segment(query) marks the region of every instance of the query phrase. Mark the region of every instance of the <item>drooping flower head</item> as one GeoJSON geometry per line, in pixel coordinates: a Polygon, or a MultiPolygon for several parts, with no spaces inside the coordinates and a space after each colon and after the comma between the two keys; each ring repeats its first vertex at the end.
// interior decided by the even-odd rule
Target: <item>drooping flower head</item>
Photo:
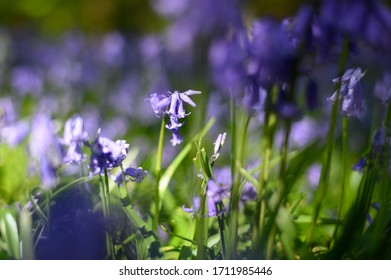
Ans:
{"type": "MultiPolygon", "coordinates": [[[[213,179],[210,179],[207,184],[206,197],[207,207],[207,211],[206,216],[210,217],[219,215],[225,212],[224,204],[223,203],[223,198],[229,197],[229,186],[221,186],[217,185],[213,179]]],[[[200,197],[196,195],[193,199],[193,205],[190,209],[184,206],[181,208],[186,212],[193,214],[199,214],[201,210],[200,207],[200,197]]]]}
{"type": "Polygon", "coordinates": [[[129,167],[124,170],[124,174],[121,173],[123,172],[118,173],[116,177],[115,176],[115,181],[120,187],[123,183],[123,177],[125,177],[125,181],[130,180],[130,181],[140,183],[144,178],[147,174],[147,171],[142,169],[141,167],[136,168],[138,169],[131,167],[129,167]]]}
{"type": "Polygon", "coordinates": [[[175,146],[183,142],[183,138],[179,135],[179,129],[183,124],[179,122],[179,119],[182,119],[191,113],[186,113],[184,107],[184,103],[186,103],[193,107],[197,106],[189,96],[202,93],[201,91],[189,90],[185,92],[177,92],[179,91],[170,92],[166,95],[159,94],[155,93],[150,95],[150,97],[146,100],[149,100],[152,108],[158,117],[162,117],[167,114],[170,118],[170,122],[166,126],[172,133],[172,137],[171,142],[173,146],[175,146]]]}
{"type": "Polygon", "coordinates": [[[122,161],[126,158],[129,145],[125,140],[121,140],[113,141],[105,137],[100,136],[100,130],[95,140],[91,145],[91,157],[90,168],[93,175],[102,174],[106,168],[108,170],[121,165],[122,161]]]}
{"type": "MultiPolygon", "coordinates": [[[[359,81],[364,77],[365,73],[359,68],[350,68],[340,77],[333,79],[333,83],[341,83],[340,90],[340,99],[342,99],[342,113],[349,117],[354,117],[361,118],[365,112],[366,106],[361,87],[360,86],[359,81]]],[[[335,103],[337,96],[337,92],[335,92],[328,100],[335,103]]]]}

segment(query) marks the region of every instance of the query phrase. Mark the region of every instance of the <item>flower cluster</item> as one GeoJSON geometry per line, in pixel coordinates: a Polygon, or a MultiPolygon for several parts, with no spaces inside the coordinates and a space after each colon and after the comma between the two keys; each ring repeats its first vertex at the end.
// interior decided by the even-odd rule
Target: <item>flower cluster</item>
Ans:
{"type": "MultiPolygon", "coordinates": [[[[342,113],[349,117],[354,117],[361,118],[365,110],[366,106],[361,87],[359,86],[359,82],[365,74],[360,68],[355,68],[357,69],[350,68],[340,77],[333,79],[334,84],[340,83],[340,99],[342,99],[342,113]]],[[[328,100],[335,103],[337,96],[337,91],[328,100]]]]}
{"type": "MultiPolygon", "coordinates": [[[[210,179],[207,184],[206,196],[207,208],[207,212],[205,215],[210,217],[219,215],[225,212],[225,208],[223,202],[223,198],[229,197],[229,186],[222,186],[217,185],[213,179],[210,179]]],[[[193,204],[191,208],[188,208],[183,205],[182,208],[185,212],[193,214],[199,214],[201,210],[200,199],[198,195],[193,198],[193,204]]]]}
{"type": "Polygon", "coordinates": [[[199,91],[189,90],[185,92],[180,92],[176,91],[172,92],[168,92],[168,95],[159,94],[155,93],[150,95],[149,99],[151,106],[154,111],[156,116],[161,117],[168,115],[170,119],[170,123],[166,124],[166,128],[170,130],[172,134],[171,145],[176,146],[184,141],[179,132],[179,128],[184,124],[179,122],[179,120],[184,118],[191,113],[185,113],[184,107],[184,103],[186,103],[193,107],[197,106],[196,105],[189,96],[202,93],[199,91]]]}

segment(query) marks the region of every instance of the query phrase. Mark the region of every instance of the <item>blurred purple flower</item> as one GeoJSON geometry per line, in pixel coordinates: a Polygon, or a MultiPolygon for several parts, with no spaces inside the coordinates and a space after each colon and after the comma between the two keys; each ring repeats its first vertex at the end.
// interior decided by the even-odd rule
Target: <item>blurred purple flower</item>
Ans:
{"type": "Polygon", "coordinates": [[[390,152],[388,148],[390,143],[390,138],[387,133],[387,128],[383,126],[375,133],[372,142],[370,151],[360,158],[357,163],[352,166],[352,169],[359,172],[363,172],[365,168],[371,168],[375,162],[380,166],[386,165],[386,166],[390,167],[390,162],[384,162],[390,158],[390,152]]]}
{"type": "Polygon", "coordinates": [[[54,133],[52,123],[48,116],[40,113],[35,116],[32,122],[30,142],[29,143],[29,150],[34,162],[38,164],[41,181],[44,188],[50,188],[55,187],[58,182],[57,171],[63,161],[61,147],[60,143],[54,133]]]}
{"type": "MultiPolygon", "coordinates": [[[[224,187],[217,185],[214,180],[210,179],[207,184],[206,198],[207,206],[207,216],[210,217],[214,216],[219,215],[225,212],[223,201],[223,198],[229,197],[229,187],[224,187]]],[[[197,196],[193,198],[193,204],[192,208],[187,208],[184,206],[182,207],[184,211],[192,214],[200,212],[200,198],[197,196]]]]}
{"type": "Polygon", "coordinates": [[[115,181],[120,187],[123,183],[123,175],[124,175],[126,182],[128,178],[130,181],[140,183],[144,178],[147,174],[147,171],[142,169],[141,167],[136,168],[138,169],[131,167],[129,167],[124,170],[124,174],[121,173],[123,172],[118,173],[116,177],[115,176],[115,181]]]}
{"type": "Polygon", "coordinates": [[[13,103],[11,99],[7,97],[8,98],[1,98],[0,101],[0,129],[2,126],[6,126],[16,121],[16,114],[13,103]]]}
{"type": "MultiPolygon", "coordinates": [[[[340,99],[342,99],[342,113],[349,117],[354,117],[361,118],[365,112],[366,106],[361,87],[359,86],[359,82],[365,74],[360,68],[355,68],[357,69],[350,68],[343,74],[341,78],[337,78],[333,79],[334,84],[341,83],[340,94],[340,99]]],[[[328,100],[332,102],[336,102],[337,92],[335,92],[328,100]]]]}
{"type": "Polygon", "coordinates": [[[4,142],[10,145],[11,146],[15,146],[25,139],[29,132],[29,125],[27,121],[22,120],[17,122],[16,122],[7,126],[3,127],[0,126],[0,142],[4,142]]]}
{"type": "Polygon", "coordinates": [[[126,157],[129,144],[126,144],[126,140],[118,140],[115,142],[107,138],[100,136],[100,130],[95,140],[91,145],[91,158],[90,167],[92,175],[103,174],[105,169],[110,170],[111,168],[118,167],[126,157]]]}
{"type": "Polygon", "coordinates": [[[277,82],[289,82],[289,78],[295,57],[295,51],[289,41],[287,34],[279,23],[271,19],[264,19],[254,22],[252,30],[252,40],[249,45],[250,59],[247,72],[250,76],[254,76],[261,87],[269,88],[277,82]]]}
{"type": "Polygon", "coordinates": [[[15,92],[24,95],[29,94],[38,95],[42,92],[43,88],[43,79],[38,71],[27,66],[20,66],[13,68],[11,75],[12,75],[12,87],[15,92]]]}
{"type": "Polygon", "coordinates": [[[385,48],[389,50],[391,46],[391,12],[386,5],[380,1],[374,0],[329,0],[327,1],[323,1],[320,11],[321,18],[323,22],[333,28],[335,33],[339,33],[345,36],[347,35],[351,40],[363,40],[370,44],[375,48],[385,48]]]}
{"type": "Polygon", "coordinates": [[[194,196],[193,199],[192,206],[193,207],[189,208],[184,205],[182,207],[183,211],[188,212],[186,213],[191,213],[193,215],[195,213],[199,213],[200,209],[200,197],[198,196],[194,196]]]}
{"type": "Polygon", "coordinates": [[[242,91],[246,81],[246,77],[245,60],[247,56],[245,48],[246,44],[241,41],[239,36],[235,36],[235,38],[231,41],[220,39],[213,42],[209,50],[209,63],[212,70],[212,75],[214,82],[217,86],[217,87],[225,92],[231,92],[235,94],[242,91]]]}
{"type": "Polygon", "coordinates": [[[76,115],[66,121],[64,129],[64,135],[62,140],[62,144],[68,146],[67,152],[63,160],[65,163],[74,164],[79,164],[86,159],[86,155],[82,153],[82,148],[84,144],[88,139],[88,134],[84,130],[84,124],[83,120],[80,116],[76,115]]]}

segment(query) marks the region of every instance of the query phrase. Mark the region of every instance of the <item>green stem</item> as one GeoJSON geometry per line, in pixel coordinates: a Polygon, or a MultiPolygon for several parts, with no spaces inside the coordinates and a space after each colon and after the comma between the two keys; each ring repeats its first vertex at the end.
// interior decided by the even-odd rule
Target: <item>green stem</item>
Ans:
{"type": "MultiPolygon", "coordinates": [[[[103,178],[102,175],[98,175],[100,176],[101,188],[101,197],[103,209],[103,213],[106,227],[105,234],[106,243],[107,257],[110,258],[114,258],[113,251],[113,244],[111,234],[111,223],[109,213],[110,213],[108,203],[108,189],[107,191],[108,186],[106,186],[106,179],[103,178]]],[[[107,173],[106,169],[105,172],[105,178],[107,174],[107,173]]]]}
{"type": "Polygon", "coordinates": [[[200,205],[200,213],[198,217],[197,215],[196,222],[196,241],[198,242],[197,253],[197,259],[200,260],[205,260],[206,258],[207,242],[208,235],[207,237],[207,226],[206,224],[208,220],[207,220],[205,211],[206,203],[206,192],[207,182],[203,180],[201,187],[201,194],[200,196],[201,200],[200,205]]]}
{"type": "MultiPolygon", "coordinates": [[[[345,190],[349,183],[350,173],[349,163],[348,156],[348,120],[346,116],[344,116],[342,120],[342,174],[342,184],[341,188],[340,201],[338,213],[338,220],[342,219],[343,208],[345,197],[345,190]]],[[[337,223],[334,235],[335,236],[338,234],[339,226],[337,223]]]]}
{"type": "Polygon", "coordinates": [[[264,120],[263,129],[260,146],[261,169],[258,180],[258,203],[254,218],[254,226],[252,235],[253,253],[253,258],[263,258],[263,252],[261,234],[262,230],[264,230],[266,209],[266,203],[263,197],[264,192],[268,184],[269,178],[269,173],[272,151],[274,143],[274,134],[276,126],[276,119],[275,115],[271,112],[275,91],[274,89],[273,91],[268,93],[266,99],[266,103],[264,113],[264,120]]]}
{"type": "Polygon", "coordinates": [[[160,194],[159,189],[161,176],[162,168],[161,170],[162,162],[163,150],[164,138],[165,122],[163,117],[162,119],[161,126],[160,130],[158,146],[156,163],[155,170],[156,185],[155,186],[155,213],[153,221],[153,225],[152,228],[155,234],[157,234],[158,225],[159,221],[160,209],[160,194]]]}
{"type": "Polygon", "coordinates": [[[342,51],[339,64],[339,80],[336,86],[336,98],[332,108],[331,119],[327,138],[326,147],[326,156],[325,161],[322,167],[318,189],[316,195],[314,208],[313,213],[313,219],[307,239],[308,243],[312,243],[313,235],[315,230],[318,217],[321,207],[322,202],[327,191],[331,162],[334,143],[334,137],[337,120],[338,107],[340,95],[341,87],[341,80],[345,67],[348,55],[348,41],[345,39],[342,51]]]}
{"type": "MultiPolygon", "coordinates": [[[[231,150],[236,153],[236,148],[232,147],[232,145],[236,146],[237,144],[239,147],[237,157],[232,157],[235,162],[231,163],[231,167],[235,166],[234,169],[234,179],[231,191],[231,195],[229,213],[229,226],[230,240],[228,245],[230,250],[227,253],[227,258],[232,259],[236,258],[237,252],[237,239],[239,211],[240,188],[241,182],[241,174],[237,170],[238,166],[240,167],[244,165],[244,158],[245,150],[247,139],[248,127],[250,120],[250,115],[245,113],[244,120],[241,133],[241,138],[237,142],[235,138],[231,138],[231,150]]],[[[233,114],[232,122],[236,121],[235,120],[235,116],[233,114]]],[[[233,133],[232,137],[236,137],[236,133],[233,133]]],[[[235,127],[234,123],[232,126],[235,127]]]]}
{"type": "Polygon", "coordinates": [[[143,243],[144,251],[140,252],[139,259],[146,259],[149,253],[148,249],[152,243],[158,241],[152,230],[148,226],[137,214],[132,207],[127,188],[126,189],[126,184],[123,166],[120,166],[121,168],[123,180],[123,184],[118,186],[119,195],[122,207],[130,221],[136,228],[141,235],[143,239],[143,243]]]}

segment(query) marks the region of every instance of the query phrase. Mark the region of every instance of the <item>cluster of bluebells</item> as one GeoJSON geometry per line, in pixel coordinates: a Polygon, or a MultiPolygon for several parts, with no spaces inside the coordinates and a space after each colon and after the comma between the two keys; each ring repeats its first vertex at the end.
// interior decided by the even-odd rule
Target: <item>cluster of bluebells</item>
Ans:
{"type": "MultiPolygon", "coordinates": [[[[340,83],[339,96],[342,101],[342,113],[349,117],[355,117],[360,118],[364,114],[366,107],[365,101],[363,95],[362,88],[359,83],[359,82],[365,74],[360,68],[355,68],[357,69],[350,68],[340,77],[333,79],[333,81],[336,85],[340,83]]],[[[336,91],[328,100],[335,103],[338,93],[336,91]]]]}
{"type": "MultiPolygon", "coordinates": [[[[64,128],[63,137],[58,137],[54,122],[47,114],[40,112],[35,115],[30,123],[26,122],[26,129],[22,130],[22,135],[12,136],[11,130],[16,123],[12,103],[5,99],[0,102],[0,107],[2,112],[0,132],[2,136],[0,142],[5,142],[11,145],[19,144],[25,137],[29,136],[28,151],[31,158],[30,162],[32,171],[40,176],[41,183],[44,188],[53,188],[59,183],[58,173],[63,164],[70,165],[79,165],[87,160],[87,155],[82,151],[85,145],[90,151],[90,161],[89,166],[91,175],[103,175],[116,167],[120,167],[127,155],[129,144],[124,140],[120,140],[114,141],[106,137],[100,136],[100,129],[97,135],[91,143],[89,140],[88,133],[85,131],[83,118],[77,115],[68,119],[65,123],[64,128]]],[[[140,168],[127,167],[124,171],[125,178],[131,178],[131,181],[140,183],[148,172],[140,168]]],[[[122,176],[117,177],[116,181],[120,186],[122,183],[122,176]]]]}
{"type": "Polygon", "coordinates": [[[180,119],[184,119],[184,118],[191,113],[186,113],[184,109],[184,102],[195,108],[196,105],[189,96],[202,93],[200,91],[188,90],[189,91],[181,92],[176,91],[172,92],[168,92],[168,94],[159,94],[155,93],[151,94],[148,99],[154,112],[157,117],[163,117],[166,115],[169,117],[170,121],[165,127],[170,130],[172,134],[172,137],[170,141],[173,146],[183,143],[183,139],[179,133],[179,129],[184,123],[180,123],[180,119]]]}
{"type": "MultiPolygon", "coordinates": [[[[226,210],[223,203],[223,198],[229,197],[229,193],[230,187],[226,186],[220,187],[213,179],[209,179],[207,185],[206,190],[206,194],[207,212],[205,215],[210,217],[218,215],[223,214],[226,210]]],[[[201,200],[200,196],[195,196],[193,199],[193,204],[191,208],[188,208],[184,206],[182,208],[185,212],[193,214],[201,214],[201,200]]]]}

